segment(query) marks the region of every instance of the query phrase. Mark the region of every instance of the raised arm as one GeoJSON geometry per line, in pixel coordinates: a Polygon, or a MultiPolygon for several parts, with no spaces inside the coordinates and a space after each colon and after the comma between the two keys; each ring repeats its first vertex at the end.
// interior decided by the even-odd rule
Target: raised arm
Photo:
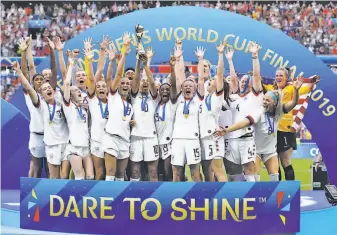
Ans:
{"type": "Polygon", "coordinates": [[[176,86],[179,91],[180,91],[181,87],[181,85],[186,79],[185,68],[183,56],[182,45],[182,41],[180,40],[176,40],[174,51],[174,55],[176,60],[174,68],[175,70],[176,82],[176,86]]]}
{"type": "Polygon", "coordinates": [[[295,80],[293,84],[294,90],[294,92],[292,100],[284,104],[283,108],[286,113],[290,111],[298,104],[299,96],[299,91],[301,87],[303,84],[303,77],[299,76],[296,81],[295,80]]]}
{"type": "Polygon", "coordinates": [[[218,136],[223,136],[228,133],[231,132],[233,132],[240,129],[247,127],[251,125],[251,121],[247,118],[243,119],[245,120],[240,121],[225,129],[222,128],[222,129],[218,131],[217,130],[215,134],[218,136]]]}
{"type": "Polygon", "coordinates": [[[198,92],[201,97],[203,97],[205,92],[203,91],[205,90],[204,85],[205,75],[206,77],[205,70],[205,66],[207,66],[208,65],[204,59],[203,59],[204,57],[205,49],[201,47],[197,47],[197,49],[195,52],[195,53],[197,57],[199,62],[198,63],[198,76],[199,74],[198,81],[198,92]]]}
{"type": "Polygon", "coordinates": [[[260,66],[258,53],[261,48],[259,45],[254,42],[250,44],[249,50],[252,54],[253,68],[253,77],[252,81],[253,89],[257,93],[262,91],[263,89],[262,84],[262,80],[260,72],[260,66]]]}
{"type": "Polygon", "coordinates": [[[227,42],[225,41],[223,44],[220,40],[220,45],[216,47],[218,52],[218,60],[217,77],[217,92],[223,90],[224,86],[223,73],[224,75],[224,63],[223,54],[224,50],[226,47],[227,46],[227,42]]]}
{"type": "MultiPolygon", "coordinates": [[[[177,90],[176,74],[175,69],[176,57],[171,55],[170,59],[171,75],[171,100],[172,100],[176,99],[178,91],[177,90]]],[[[179,89],[180,91],[180,88],[179,89]]]]}
{"type": "Polygon", "coordinates": [[[89,95],[93,95],[95,91],[95,82],[94,78],[93,67],[92,62],[94,55],[93,51],[89,48],[85,48],[87,49],[83,49],[83,51],[88,62],[88,75],[87,73],[88,81],[87,86],[89,95]]]}
{"type": "Polygon", "coordinates": [[[113,72],[114,63],[116,56],[117,50],[113,42],[111,42],[109,46],[108,55],[109,53],[109,61],[107,75],[106,82],[108,87],[110,87],[110,84],[112,80],[113,72]]]}
{"type": "Polygon", "coordinates": [[[23,88],[27,91],[31,99],[34,106],[39,106],[39,98],[37,93],[32,86],[21,70],[19,65],[16,61],[12,63],[12,67],[15,72],[17,73],[19,78],[20,78],[23,88]]]}
{"type": "Polygon", "coordinates": [[[116,91],[119,85],[121,77],[122,77],[124,67],[126,56],[126,52],[128,51],[131,41],[130,37],[130,33],[126,32],[128,33],[124,33],[123,38],[123,44],[126,48],[122,54],[121,53],[121,58],[118,64],[115,78],[114,79],[111,83],[110,89],[113,91],[116,91]]]}
{"type": "Polygon", "coordinates": [[[21,51],[21,65],[23,74],[28,80],[29,76],[29,75],[27,67],[27,52],[26,54],[27,49],[29,46],[29,42],[30,38],[25,38],[27,39],[21,38],[19,41],[19,47],[21,51]]]}
{"type": "Polygon", "coordinates": [[[53,89],[55,90],[57,86],[57,72],[56,59],[54,49],[55,51],[55,46],[54,42],[53,42],[48,38],[47,37],[48,42],[47,43],[50,49],[50,61],[51,73],[52,73],[50,81],[49,81],[53,89]]]}
{"type": "Polygon", "coordinates": [[[30,79],[32,79],[32,78],[36,73],[36,69],[34,63],[34,59],[32,53],[32,35],[30,35],[30,37],[28,41],[29,47],[28,45],[27,51],[27,55],[29,71],[30,79]]]}
{"type": "Polygon", "coordinates": [[[69,103],[70,101],[70,87],[72,75],[72,71],[74,67],[74,60],[72,58],[68,58],[68,68],[66,76],[64,82],[64,100],[69,103]]]}
{"type": "Polygon", "coordinates": [[[142,57],[145,59],[143,60],[142,61],[144,65],[144,69],[149,82],[151,95],[154,97],[157,97],[157,90],[156,85],[154,80],[153,75],[149,67],[148,62],[146,59],[146,57],[142,57]]]}
{"type": "Polygon", "coordinates": [[[103,37],[102,42],[99,42],[100,48],[99,57],[97,65],[97,67],[95,75],[95,82],[99,81],[101,79],[103,72],[105,64],[105,60],[106,60],[105,56],[106,54],[106,50],[109,44],[110,39],[109,38],[107,35],[103,35],[103,37]]]}
{"type": "Polygon", "coordinates": [[[152,51],[152,47],[148,47],[146,50],[147,64],[148,67],[150,67],[151,62],[154,55],[155,54],[153,50],[152,51]]]}
{"type": "Polygon", "coordinates": [[[60,38],[59,37],[55,37],[54,42],[56,49],[58,52],[58,56],[59,62],[62,78],[64,81],[67,72],[66,65],[65,63],[63,51],[64,47],[64,43],[62,43],[60,38]]]}
{"type": "Polygon", "coordinates": [[[234,49],[230,47],[227,47],[227,50],[225,55],[227,59],[229,65],[231,81],[230,85],[232,93],[237,93],[238,91],[238,80],[235,69],[233,61],[234,49]]]}

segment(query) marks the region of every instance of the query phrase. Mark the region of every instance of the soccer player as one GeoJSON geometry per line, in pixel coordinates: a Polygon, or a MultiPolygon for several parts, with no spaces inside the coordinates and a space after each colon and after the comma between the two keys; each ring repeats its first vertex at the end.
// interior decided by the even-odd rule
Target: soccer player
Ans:
{"type": "Polygon", "coordinates": [[[173,177],[172,174],[171,157],[172,139],[172,135],[174,123],[174,119],[177,106],[176,104],[178,94],[177,93],[177,88],[175,70],[175,63],[178,58],[171,56],[170,60],[171,72],[171,76],[170,78],[171,84],[167,83],[162,84],[159,89],[160,100],[156,107],[155,112],[155,122],[158,138],[160,154],[160,158],[164,161],[164,181],[172,181],[173,177]]]}
{"type": "Polygon", "coordinates": [[[148,49],[145,55],[140,55],[136,67],[136,75],[131,88],[131,98],[134,111],[134,117],[136,124],[133,128],[131,134],[131,146],[130,150],[131,172],[131,181],[139,181],[141,176],[141,162],[143,161],[147,163],[149,181],[158,181],[158,173],[157,173],[159,154],[159,148],[157,134],[154,119],[155,110],[159,100],[159,98],[154,79],[149,67],[150,62],[148,62],[154,54],[152,49],[148,49]],[[144,71],[146,76],[143,75],[142,80],[138,74],[140,59],[141,59],[144,65],[144,71]]]}
{"type": "Polygon", "coordinates": [[[94,173],[92,160],[89,154],[89,141],[88,118],[88,114],[87,110],[82,107],[83,99],[81,90],[76,86],[70,86],[71,83],[72,71],[74,67],[74,61],[69,57],[69,62],[68,71],[66,77],[64,81],[64,103],[63,108],[65,116],[66,117],[69,130],[69,141],[65,151],[65,155],[69,160],[76,180],[84,180],[82,179],[93,180],[94,178],[94,173]]]}
{"type": "Polygon", "coordinates": [[[258,111],[233,125],[216,133],[219,136],[244,128],[246,128],[251,125],[255,125],[255,131],[256,151],[263,161],[266,167],[270,177],[270,181],[279,181],[279,177],[278,170],[279,166],[276,148],[277,144],[277,131],[282,115],[289,112],[297,105],[299,96],[299,90],[303,83],[303,78],[299,77],[293,84],[294,90],[294,94],[293,98],[290,102],[284,103],[281,102],[281,96],[283,94],[279,91],[269,91],[264,95],[262,107],[258,111]]]}
{"type": "MultiPolygon", "coordinates": [[[[282,167],[284,170],[286,180],[295,180],[295,175],[294,170],[291,164],[291,158],[293,150],[297,150],[296,133],[292,131],[292,125],[294,121],[293,112],[291,111],[282,116],[278,129],[277,151],[282,167]]],[[[293,99],[294,93],[294,88],[288,80],[290,76],[291,71],[286,68],[280,68],[276,70],[275,85],[268,85],[264,87],[268,90],[274,89],[282,91],[282,102],[286,103],[293,99]]],[[[313,83],[308,84],[301,87],[299,91],[299,95],[303,95],[308,93],[311,91],[315,84],[319,82],[319,77],[315,75],[309,78],[313,79],[313,83]]],[[[281,181],[281,170],[279,170],[279,176],[281,181]]]]}
{"type": "MultiPolygon", "coordinates": [[[[202,167],[205,179],[205,181],[214,181],[214,176],[211,165],[212,161],[215,157],[219,157],[222,159],[224,156],[224,138],[215,138],[213,135],[215,131],[219,128],[219,121],[222,105],[223,99],[223,92],[224,84],[223,80],[224,64],[223,53],[226,46],[226,42],[220,42],[220,45],[216,47],[218,52],[218,65],[217,76],[207,81],[208,86],[207,89],[207,94],[200,106],[199,115],[200,134],[201,142],[201,159],[202,167]]],[[[206,74],[210,73],[209,72],[209,65],[204,68],[206,74]]]]}
{"type": "Polygon", "coordinates": [[[172,150],[171,161],[173,172],[173,181],[180,181],[182,176],[184,173],[184,168],[185,164],[189,165],[191,173],[192,179],[195,182],[201,182],[200,173],[201,149],[199,139],[200,136],[199,131],[199,113],[200,105],[204,97],[204,80],[207,75],[205,73],[205,69],[208,65],[208,62],[203,60],[204,50],[201,48],[197,48],[196,54],[199,60],[198,69],[199,75],[198,86],[198,90],[196,93],[196,83],[192,80],[188,79],[182,83],[182,92],[183,96],[178,99],[177,110],[176,109],[174,128],[172,136],[172,150]]]}
{"type": "Polygon", "coordinates": [[[60,164],[61,166],[61,178],[67,179],[69,175],[70,165],[64,154],[64,152],[69,136],[69,132],[65,117],[62,109],[63,101],[63,97],[60,91],[56,89],[56,80],[51,84],[47,82],[43,83],[40,88],[43,99],[42,102],[37,93],[23,74],[17,62],[13,63],[13,68],[18,74],[24,88],[28,93],[35,108],[40,111],[43,120],[44,130],[44,134],[45,152],[49,166],[50,178],[60,178],[60,164]]]}
{"type": "Polygon", "coordinates": [[[105,180],[108,181],[124,181],[124,176],[130,154],[129,150],[130,146],[130,132],[131,130],[130,125],[134,125],[134,121],[132,121],[133,111],[132,105],[126,100],[130,91],[130,80],[126,77],[122,77],[123,69],[125,63],[126,53],[130,45],[131,41],[129,32],[123,35],[123,44],[127,49],[122,53],[120,61],[118,65],[115,78],[110,84],[110,91],[108,97],[108,108],[109,116],[105,128],[105,132],[102,139],[101,149],[104,151],[105,168],[106,172],[105,180]]]}
{"type": "MultiPolygon", "coordinates": [[[[29,145],[30,155],[31,155],[30,164],[28,176],[35,178],[40,178],[42,169],[43,161],[45,154],[45,146],[43,140],[44,130],[42,124],[43,120],[39,112],[35,109],[27,90],[23,89],[26,104],[30,113],[30,123],[29,127],[30,131],[29,145]]],[[[19,42],[19,47],[21,51],[22,55],[22,67],[23,75],[27,78],[29,77],[27,69],[27,61],[26,54],[27,56],[27,51],[31,50],[31,43],[30,38],[22,38],[19,42]]],[[[41,99],[40,88],[44,81],[44,76],[40,74],[36,74],[31,77],[31,82],[34,89],[37,93],[41,99]]]]}
{"type": "MultiPolygon", "coordinates": [[[[231,111],[232,117],[232,124],[236,123],[249,115],[254,110],[259,107],[260,101],[263,97],[262,92],[261,77],[256,76],[256,72],[253,72],[252,77],[249,73],[243,76],[238,83],[236,75],[231,76],[231,88],[233,92],[239,91],[239,94],[233,94],[229,97],[231,98],[230,105],[223,103],[225,108],[231,111]]],[[[255,168],[256,148],[253,134],[254,130],[253,127],[248,127],[231,133],[228,145],[230,151],[226,158],[232,166],[228,168],[228,175],[237,175],[241,173],[236,170],[241,169],[236,165],[243,165],[246,181],[255,181],[255,168]],[[231,170],[235,168],[235,172],[231,170]]],[[[250,47],[251,51],[253,47],[257,52],[260,47],[254,43],[250,47]]],[[[230,69],[235,71],[233,66],[230,65],[230,69]]],[[[253,60],[258,55],[253,55],[253,60]]],[[[253,66],[253,70],[257,69],[253,66]]],[[[232,71],[231,74],[236,74],[232,71]]]]}

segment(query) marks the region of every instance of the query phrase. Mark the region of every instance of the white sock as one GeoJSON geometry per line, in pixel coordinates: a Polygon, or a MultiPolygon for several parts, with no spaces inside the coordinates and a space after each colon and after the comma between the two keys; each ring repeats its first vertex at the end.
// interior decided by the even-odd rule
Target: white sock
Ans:
{"type": "Polygon", "coordinates": [[[136,179],[132,178],[130,178],[130,181],[140,181],[140,178],[136,179]]]}
{"type": "Polygon", "coordinates": [[[228,174],[228,180],[229,182],[233,182],[244,181],[244,179],[243,174],[239,174],[231,175],[228,174]]]}
{"type": "Polygon", "coordinates": [[[271,174],[269,175],[270,179],[270,181],[279,181],[279,173],[274,173],[276,174],[271,174]]]}
{"type": "Polygon", "coordinates": [[[116,178],[116,181],[124,181],[124,178],[116,178]]]}
{"type": "Polygon", "coordinates": [[[105,180],[106,181],[114,181],[115,180],[115,176],[110,176],[106,175],[105,180]]]}
{"type": "Polygon", "coordinates": [[[82,176],[80,177],[75,177],[75,180],[84,180],[84,177],[82,176]]]}
{"type": "Polygon", "coordinates": [[[258,182],[260,181],[260,174],[255,174],[255,181],[258,182]]]}
{"type": "Polygon", "coordinates": [[[86,180],[94,180],[94,176],[86,176],[86,180]]]}
{"type": "Polygon", "coordinates": [[[245,175],[245,178],[247,182],[255,182],[255,175],[245,175]]]}

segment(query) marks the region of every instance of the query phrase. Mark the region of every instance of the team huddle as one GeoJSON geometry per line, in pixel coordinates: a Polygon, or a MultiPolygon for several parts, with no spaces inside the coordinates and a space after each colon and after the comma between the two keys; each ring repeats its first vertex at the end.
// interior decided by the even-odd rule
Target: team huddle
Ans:
{"type": "Polygon", "coordinates": [[[31,38],[21,39],[19,46],[22,52],[21,69],[17,61],[11,65],[21,80],[24,91],[26,103],[30,113],[30,131],[29,148],[31,156],[29,177],[41,177],[43,161],[47,160],[48,178],[68,179],[71,171],[76,180],[138,181],[142,180],[155,181],[161,180],[170,181],[185,181],[185,165],[189,167],[190,176],[193,181],[259,181],[261,161],[265,164],[271,181],[280,181],[280,162],[283,168],[287,180],[296,179],[290,160],[292,151],[296,149],[296,136],[291,130],[293,119],[292,109],[298,104],[299,95],[309,93],[315,84],[319,81],[318,76],[312,76],[314,83],[304,84],[301,75],[289,82],[290,71],[285,68],[276,69],[275,85],[264,85],[261,77],[258,53],[261,47],[255,43],[251,43],[249,50],[252,56],[253,70],[239,79],[236,73],[233,61],[234,50],[223,41],[217,46],[218,60],[216,75],[211,77],[211,63],[204,58],[205,50],[200,47],[195,52],[198,62],[198,76],[186,74],[181,41],[176,41],[173,54],[169,55],[171,71],[167,79],[160,84],[156,82],[150,69],[150,64],[154,53],[150,47],[146,51],[137,46],[135,68],[124,69],[125,61],[130,54],[130,34],[126,32],[123,36],[123,46],[120,54],[106,35],[99,44],[100,48],[96,71],[93,68],[93,46],[91,38],[84,40],[85,70],[81,69],[77,59],[81,50],[67,51],[67,64],[63,54],[64,45],[58,37],[47,41],[51,51],[51,68],[43,70],[41,74],[36,73],[31,50],[31,38]],[[57,70],[55,50],[57,50],[60,69],[64,87],[57,87],[57,70]],[[230,73],[229,77],[224,77],[224,55],[228,61],[230,73]],[[103,73],[107,56],[109,60],[106,77],[103,73]],[[116,62],[116,73],[113,77],[114,62],[116,62]]]}

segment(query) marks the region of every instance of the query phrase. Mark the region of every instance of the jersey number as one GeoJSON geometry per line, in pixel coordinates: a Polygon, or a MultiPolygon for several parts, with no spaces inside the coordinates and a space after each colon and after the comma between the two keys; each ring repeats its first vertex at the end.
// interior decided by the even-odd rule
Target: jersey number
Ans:
{"type": "Polygon", "coordinates": [[[196,162],[198,159],[199,161],[200,155],[200,153],[198,147],[197,149],[193,149],[196,162]]]}
{"type": "Polygon", "coordinates": [[[154,148],[154,153],[157,157],[159,154],[159,147],[160,146],[156,145],[152,147],[154,148]]]}
{"type": "Polygon", "coordinates": [[[251,147],[248,148],[248,153],[250,156],[254,156],[255,154],[255,149],[251,149],[251,147]]]}
{"type": "Polygon", "coordinates": [[[202,105],[200,105],[199,108],[199,113],[202,113],[202,105]]]}
{"type": "Polygon", "coordinates": [[[228,139],[225,139],[225,148],[228,148],[228,139]]]}
{"type": "Polygon", "coordinates": [[[164,144],[163,149],[164,155],[166,155],[168,151],[168,147],[167,144],[164,144]]]}
{"type": "Polygon", "coordinates": [[[127,116],[130,115],[131,111],[131,108],[129,107],[127,112],[127,116]]]}
{"type": "Polygon", "coordinates": [[[61,110],[59,110],[56,112],[60,119],[62,119],[63,113],[61,110]]]}
{"type": "Polygon", "coordinates": [[[213,146],[211,145],[208,146],[209,150],[209,156],[212,156],[213,154],[213,146]]]}
{"type": "Polygon", "coordinates": [[[159,122],[159,115],[160,114],[156,113],[154,119],[155,117],[155,122],[159,122]]]}
{"type": "Polygon", "coordinates": [[[148,104],[147,103],[144,105],[144,109],[142,111],[144,112],[148,112],[148,104]]]}
{"type": "Polygon", "coordinates": [[[239,113],[240,111],[239,104],[237,104],[236,109],[239,113]]]}

